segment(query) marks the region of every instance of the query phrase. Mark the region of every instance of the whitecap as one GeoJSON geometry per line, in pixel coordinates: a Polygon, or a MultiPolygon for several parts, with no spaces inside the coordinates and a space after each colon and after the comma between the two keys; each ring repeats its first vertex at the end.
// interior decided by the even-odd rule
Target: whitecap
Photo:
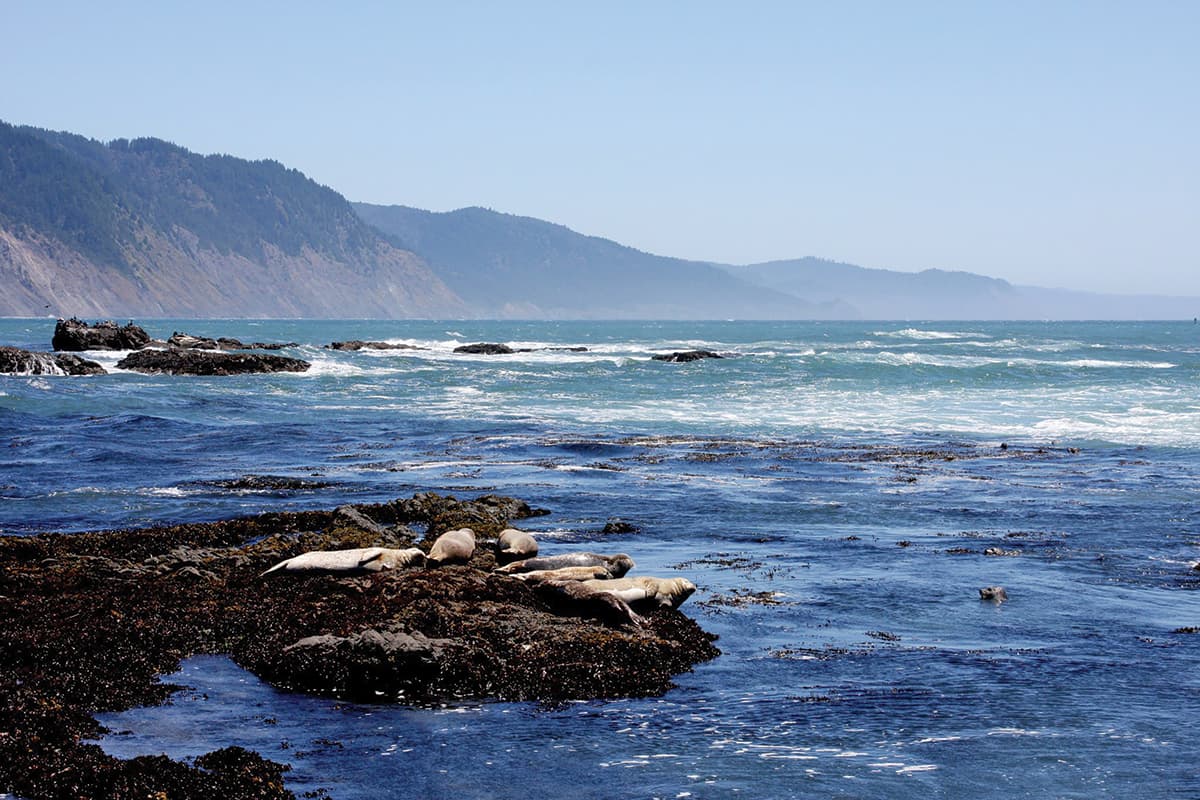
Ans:
{"type": "Polygon", "coordinates": [[[914,328],[908,328],[897,331],[874,331],[871,335],[895,338],[905,338],[921,340],[940,340],[970,338],[991,338],[985,334],[970,332],[956,332],[918,329],[914,328]]]}

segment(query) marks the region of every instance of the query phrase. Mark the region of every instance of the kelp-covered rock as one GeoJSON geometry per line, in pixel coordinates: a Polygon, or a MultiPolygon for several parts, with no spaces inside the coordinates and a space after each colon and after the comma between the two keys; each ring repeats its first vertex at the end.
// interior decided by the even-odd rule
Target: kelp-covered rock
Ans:
{"type": "Polygon", "coordinates": [[[131,322],[124,326],[119,326],[116,322],[108,320],[99,322],[92,325],[75,317],[68,320],[58,319],[52,339],[52,349],[59,351],[112,350],[131,350],[141,348],[149,344],[152,340],[145,330],[131,322]]]}
{"type": "Polygon", "coordinates": [[[305,361],[281,356],[244,353],[217,352],[201,350],[172,348],[163,350],[143,350],[132,353],[118,362],[117,368],[152,374],[165,374],[219,376],[252,373],[301,372],[308,370],[312,364],[305,361]]]}
{"type": "Polygon", "coordinates": [[[546,595],[513,577],[491,572],[495,560],[489,548],[479,548],[469,564],[432,569],[399,568],[355,578],[309,573],[260,576],[269,566],[307,551],[381,546],[410,547],[418,536],[404,522],[432,523],[450,514],[473,513],[508,522],[511,514],[535,513],[518,499],[491,496],[464,501],[428,494],[393,503],[306,512],[275,513],[217,523],[122,531],[0,538],[0,791],[35,800],[66,797],[287,798],[280,766],[234,747],[214,752],[190,765],[158,757],[119,761],[80,741],[99,732],[91,713],[162,702],[170,691],[156,677],[174,671],[181,659],[197,653],[223,653],[275,685],[301,691],[368,700],[433,701],[460,698],[559,701],[567,699],[656,695],[670,689],[672,677],[717,654],[711,637],[675,608],[656,609],[625,617],[546,595]]]}

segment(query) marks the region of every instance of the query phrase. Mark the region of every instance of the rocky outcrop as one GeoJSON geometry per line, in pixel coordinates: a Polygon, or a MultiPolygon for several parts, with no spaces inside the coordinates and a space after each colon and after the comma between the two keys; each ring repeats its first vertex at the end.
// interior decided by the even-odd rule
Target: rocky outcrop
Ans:
{"type": "Polygon", "coordinates": [[[420,350],[427,349],[415,345],[390,343],[377,341],[347,340],[349,341],[336,341],[326,346],[326,349],[340,350],[345,351],[355,351],[364,349],[379,350],[420,350]]]}
{"type": "Polygon", "coordinates": [[[387,504],[319,511],[262,514],[253,518],[150,529],[0,538],[0,789],[31,800],[66,797],[287,798],[277,765],[231,747],[184,763],[162,757],[121,761],[82,741],[101,733],[92,713],[164,702],[172,690],[157,678],[176,669],[180,659],[196,653],[228,653],[240,665],[278,686],[292,690],[368,701],[437,702],[470,698],[556,702],[572,699],[659,695],[671,687],[672,677],[718,654],[711,637],[675,608],[652,608],[633,616],[589,594],[582,602],[492,571],[495,564],[491,548],[479,548],[466,565],[388,570],[359,577],[304,573],[259,577],[271,565],[311,550],[412,546],[418,534],[399,525],[412,514],[436,519],[456,509],[486,509],[500,517],[529,507],[514,498],[494,497],[463,501],[428,494],[387,504]]]}
{"type": "Polygon", "coordinates": [[[281,356],[244,353],[215,352],[175,348],[161,350],[141,350],[127,356],[117,363],[117,368],[151,374],[162,374],[220,376],[251,373],[299,372],[307,371],[312,364],[305,361],[281,356]]]}
{"type": "Polygon", "coordinates": [[[676,363],[681,363],[694,361],[704,359],[719,359],[725,357],[715,352],[706,350],[693,350],[689,351],[680,351],[667,354],[656,354],[651,357],[653,360],[676,363]]]}
{"type": "Polygon", "coordinates": [[[131,322],[124,326],[120,326],[112,320],[101,321],[92,325],[76,318],[67,319],[58,319],[52,339],[53,350],[75,352],[91,350],[134,350],[144,347],[151,342],[151,338],[145,330],[131,322]]]}
{"type": "Polygon", "coordinates": [[[431,542],[443,532],[468,527],[484,538],[496,538],[507,528],[510,521],[545,515],[549,511],[532,508],[523,501],[509,497],[494,495],[485,495],[474,500],[460,501],[453,496],[427,492],[417,494],[409,499],[395,501],[389,507],[390,512],[398,521],[408,524],[423,524],[427,529],[426,539],[431,542]]]}
{"type": "Polygon", "coordinates": [[[0,347],[0,374],[21,375],[106,375],[106,370],[99,364],[72,354],[62,353],[47,353],[35,352],[9,347],[0,347]]]}
{"type": "Polygon", "coordinates": [[[225,337],[214,338],[192,336],[186,333],[175,331],[167,341],[168,346],[189,349],[222,350],[277,350],[287,347],[295,347],[299,345],[295,342],[279,343],[252,342],[247,344],[235,338],[225,337]]]}
{"type": "Polygon", "coordinates": [[[477,343],[475,344],[463,345],[454,348],[453,352],[458,353],[491,355],[512,354],[518,351],[511,348],[506,345],[498,343],[477,343]]]}

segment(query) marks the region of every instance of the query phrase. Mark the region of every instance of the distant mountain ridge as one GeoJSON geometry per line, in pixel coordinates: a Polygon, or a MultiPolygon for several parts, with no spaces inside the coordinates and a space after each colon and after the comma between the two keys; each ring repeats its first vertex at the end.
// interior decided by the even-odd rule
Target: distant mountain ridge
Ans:
{"type": "Polygon", "coordinates": [[[1020,286],[976,274],[938,270],[907,273],[808,258],[739,266],[658,256],[538,219],[471,207],[448,212],[356,203],[275,161],[249,161],[225,155],[200,155],[158,139],[115,140],[106,144],[76,135],[0,123],[0,315],[114,317],[251,317],[737,319],[1180,319],[1200,315],[1199,298],[1108,295],[1020,286]]]}
{"type": "Polygon", "coordinates": [[[1036,320],[1090,319],[1120,320],[1193,318],[1200,312],[1200,298],[1147,295],[1115,295],[1015,285],[1005,280],[967,272],[929,269],[915,273],[869,268],[828,260],[810,257],[740,266],[724,266],[730,273],[761,286],[800,296],[818,304],[838,299],[853,307],[861,319],[951,320],[956,319],[995,320],[1015,319],[1036,320]]]}
{"type": "Polygon", "coordinates": [[[117,140],[106,144],[74,135],[0,123],[0,296],[0,314],[118,315],[125,316],[393,317],[462,315],[467,306],[416,257],[362,221],[341,195],[274,161],[252,162],[227,156],[202,156],[157,139],[117,140]]]}
{"type": "Polygon", "coordinates": [[[587,236],[550,222],[473,207],[439,213],[401,206],[383,206],[355,202],[354,207],[361,217],[420,255],[453,290],[486,316],[570,318],[830,318],[844,315],[848,309],[833,301],[824,305],[766,287],[753,286],[713,264],[652,255],[603,238],[587,236]]]}

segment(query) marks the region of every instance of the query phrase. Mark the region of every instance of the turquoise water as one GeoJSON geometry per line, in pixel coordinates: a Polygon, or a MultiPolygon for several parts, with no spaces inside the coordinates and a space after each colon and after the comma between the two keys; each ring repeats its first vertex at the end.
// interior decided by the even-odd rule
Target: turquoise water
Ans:
{"type": "MultiPolygon", "coordinates": [[[[1192,732],[1200,718],[1200,635],[1175,632],[1200,623],[1200,383],[1200,327],[1190,323],[654,323],[144,321],[147,331],[300,342],[283,353],[313,361],[310,373],[222,378],[152,377],[126,373],[92,378],[0,377],[0,530],[13,534],[221,518],[264,510],[383,500],[424,490],[515,494],[554,513],[530,522],[547,552],[574,547],[631,552],[643,574],[685,574],[701,587],[684,609],[721,638],[722,657],[677,680],[680,687],[660,699],[572,704],[562,709],[483,702],[441,709],[354,706],[276,692],[219,657],[191,659],[176,680],[194,687],[170,705],[109,716],[106,749],[123,756],[155,751],[186,758],[234,742],[292,764],[291,785],[299,792],[324,788],[338,798],[376,797],[381,780],[405,797],[758,797],[1199,796],[1192,732]],[[321,485],[300,491],[234,491],[217,482],[248,474],[303,476],[321,485]],[[479,340],[530,348],[584,346],[586,353],[539,350],[507,356],[454,355],[453,346],[479,340]],[[420,351],[334,352],[320,345],[344,339],[383,339],[427,347],[420,351]],[[649,360],[652,353],[694,348],[713,349],[729,357],[677,365],[649,360]],[[998,606],[978,601],[979,586],[1006,585],[1011,601],[998,606]],[[637,534],[600,534],[612,517],[635,523],[637,534]],[[730,602],[749,592],[769,592],[767,604],[730,602]]],[[[53,320],[0,320],[0,343],[47,350],[53,320]]],[[[121,354],[93,354],[111,368],[121,354]]]]}

